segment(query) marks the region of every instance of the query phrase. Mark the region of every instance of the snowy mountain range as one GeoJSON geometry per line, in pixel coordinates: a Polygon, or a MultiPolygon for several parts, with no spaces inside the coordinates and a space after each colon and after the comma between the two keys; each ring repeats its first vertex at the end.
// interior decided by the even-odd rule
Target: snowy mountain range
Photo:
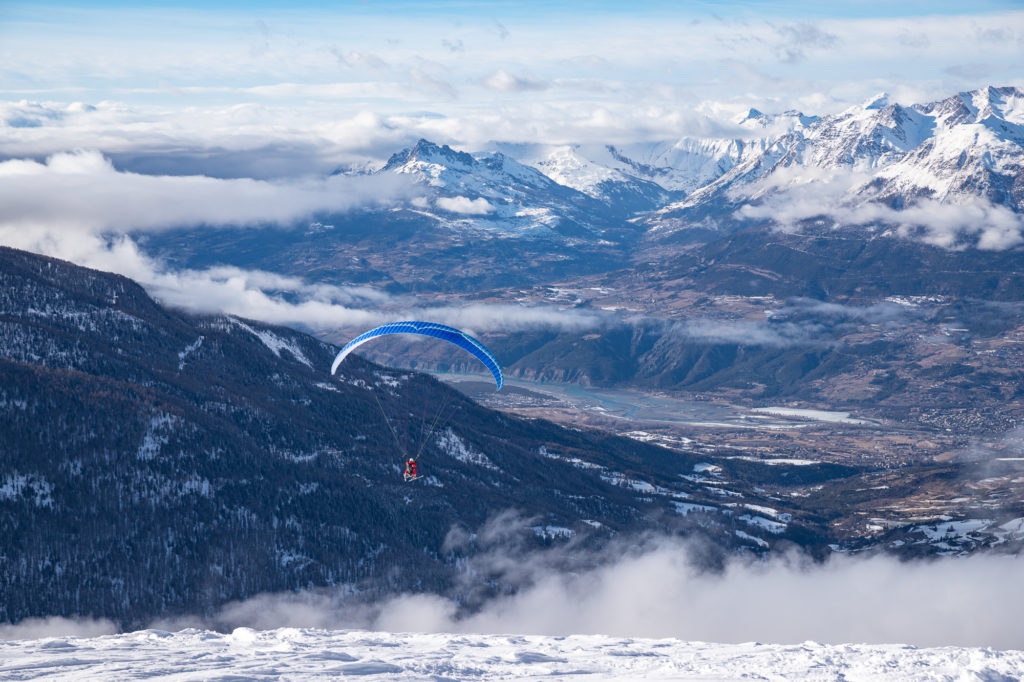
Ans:
{"type": "MultiPolygon", "coordinates": [[[[695,287],[717,287],[728,278],[732,293],[811,295],[860,291],[866,282],[881,295],[977,295],[976,282],[996,281],[986,289],[1017,291],[1016,249],[1024,242],[1024,92],[1014,88],[987,88],[908,108],[880,96],[838,114],[816,117],[790,111],[773,116],[752,109],[738,121],[732,138],[690,138],[646,144],[553,146],[495,143],[489,151],[469,153],[423,140],[393,155],[375,174],[400,176],[410,182],[412,197],[393,207],[317,215],[285,230],[207,229],[198,226],[136,236],[149,254],[192,267],[226,264],[270,270],[339,283],[376,282],[395,291],[434,289],[463,293],[555,282],[649,266],[693,278],[695,287]],[[841,274],[850,258],[859,258],[865,249],[871,251],[843,281],[808,282],[804,272],[785,265],[794,258],[815,260],[814,270],[841,274]],[[932,268],[907,271],[907,263],[937,262],[948,276],[936,278],[932,268]],[[706,267],[742,259],[742,268],[708,273],[706,267]],[[905,273],[910,283],[889,286],[887,277],[905,273]],[[766,248],[781,244],[788,255],[775,259],[766,248]],[[385,257],[379,244],[385,234],[389,248],[385,257]],[[820,238],[812,247],[800,240],[820,238]]],[[[622,287],[617,276],[603,284],[622,287]]]]}
{"type": "MultiPolygon", "coordinates": [[[[827,223],[830,228],[841,222],[885,224],[900,223],[900,212],[931,201],[947,205],[973,205],[981,202],[1019,214],[1024,210],[1024,91],[1011,87],[987,87],[923,105],[903,106],[882,94],[838,114],[816,117],[793,111],[772,116],[753,109],[736,122],[737,135],[730,138],[692,138],[633,145],[493,145],[499,150],[470,154],[423,141],[393,156],[379,172],[408,174],[414,177],[428,195],[417,208],[455,228],[480,230],[502,236],[597,236],[612,221],[631,218],[655,239],[693,226],[721,233],[755,222],[799,221],[839,213],[839,217],[827,223]],[[840,209],[875,204],[880,208],[870,215],[842,213],[840,209]],[[771,202],[784,197],[790,210],[780,218],[771,202]],[[794,213],[794,199],[811,204],[794,213]]],[[[928,216],[914,216],[908,220],[922,222],[928,216]]]]}
{"type": "MultiPolygon", "coordinates": [[[[818,214],[828,214],[836,207],[878,202],[899,212],[928,199],[948,204],[970,204],[980,200],[1018,212],[1024,211],[1024,183],[1021,179],[1024,160],[1024,93],[1014,88],[989,88],[955,95],[942,101],[906,107],[879,96],[859,106],[797,126],[775,138],[764,141],[764,151],[748,157],[684,199],[661,208],[645,222],[655,228],[685,227],[689,215],[707,215],[711,206],[723,212],[763,201],[773,195],[807,188],[817,203],[818,214]]],[[[801,217],[814,217],[813,208],[801,217]]]]}

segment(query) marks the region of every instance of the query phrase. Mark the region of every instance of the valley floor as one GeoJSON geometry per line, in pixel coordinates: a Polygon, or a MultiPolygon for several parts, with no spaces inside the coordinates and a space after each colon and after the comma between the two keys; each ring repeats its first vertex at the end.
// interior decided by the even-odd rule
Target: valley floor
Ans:
{"type": "Polygon", "coordinates": [[[791,679],[814,680],[1009,680],[1024,677],[1024,652],[960,647],[919,648],[903,645],[825,645],[808,642],[796,645],[742,644],[714,644],[666,639],[625,639],[591,635],[560,637],[447,634],[399,634],[353,630],[332,631],[288,628],[261,632],[242,627],[229,634],[192,629],[176,633],[153,630],[91,638],[65,637],[17,641],[0,641],[0,678],[7,680],[122,680],[331,679],[354,676],[364,679],[395,680],[542,679],[553,680],[671,679],[730,680],[744,678],[775,680],[791,679]]]}

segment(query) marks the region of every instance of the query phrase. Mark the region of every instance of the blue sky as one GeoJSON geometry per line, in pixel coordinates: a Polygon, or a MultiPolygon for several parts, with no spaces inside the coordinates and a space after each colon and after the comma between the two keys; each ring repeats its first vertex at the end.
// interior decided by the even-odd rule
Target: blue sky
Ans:
{"type": "Polygon", "coordinates": [[[833,113],[884,91],[902,103],[925,102],[986,85],[1024,85],[1024,10],[1019,2],[984,0],[977,2],[679,2],[342,2],[55,2],[0,4],[0,114],[19,130],[0,130],[0,153],[42,155],[88,144],[109,151],[144,148],[155,143],[193,147],[273,144],[336,148],[330,164],[349,156],[379,158],[404,141],[420,136],[474,148],[496,139],[513,142],[627,142],[732,133],[729,123],[751,106],[771,113],[795,108],[813,114],[833,113]]]}
{"type": "Polygon", "coordinates": [[[1015,10],[1021,6],[1017,0],[976,0],[970,3],[953,0],[859,0],[840,2],[812,2],[792,0],[749,0],[738,2],[707,0],[650,0],[639,3],[625,3],[620,0],[568,0],[555,4],[541,0],[495,0],[484,2],[442,0],[426,1],[402,0],[351,0],[347,1],[299,0],[284,2],[277,0],[259,0],[148,2],[125,0],[84,2],[68,0],[50,0],[46,2],[6,2],[3,8],[14,14],[44,13],[51,8],[92,8],[100,11],[162,8],[242,12],[273,10],[332,13],[390,14],[396,12],[438,15],[478,16],[568,13],[606,13],[620,15],[658,13],[682,16],[696,16],[713,13],[725,16],[771,16],[791,18],[833,18],[979,14],[986,12],[1015,10]]]}

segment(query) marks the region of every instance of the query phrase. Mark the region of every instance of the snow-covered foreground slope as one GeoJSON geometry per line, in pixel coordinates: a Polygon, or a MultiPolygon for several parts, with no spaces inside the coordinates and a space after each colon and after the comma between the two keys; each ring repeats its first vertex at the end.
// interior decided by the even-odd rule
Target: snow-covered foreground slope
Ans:
{"type": "Polygon", "coordinates": [[[952,647],[924,649],[901,645],[848,645],[830,646],[807,642],[799,645],[715,644],[664,639],[615,638],[595,635],[565,637],[389,633],[354,630],[329,631],[287,628],[261,632],[242,627],[227,635],[197,629],[175,633],[153,630],[91,638],[54,638],[0,643],[0,678],[11,680],[52,679],[95,680],[144,678],[162,680],[228,679],[333,679],[350,676],[385,680],[548,679],[676,679],[728,680],[741,678],[823,680],[1015,680],[1024,676],[1024,652],[952,647]]]}

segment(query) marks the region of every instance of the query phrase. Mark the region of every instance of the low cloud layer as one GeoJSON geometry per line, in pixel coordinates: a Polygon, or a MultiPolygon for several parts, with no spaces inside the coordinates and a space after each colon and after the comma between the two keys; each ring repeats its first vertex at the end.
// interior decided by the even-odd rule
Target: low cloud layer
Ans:
{"type": "MultiPolygon", "coordinates": [[[[919,646],[987,646],[1003,649],[1024,647],[1018,625],[1024,594],[1015,588],[1024,565],[1019,557],[988,555],[907,562],[884,556],[864,557],[834,556],[823,564],[815,564],[799,554],[778,555],[765,560],[734,558],[720,574],[695,569],[695,547],[679,540],[663,538],[610,547],[602,557],[577,557],[576,564],[597,563],[596,567],[565,571],[554,567],[566,563],[564,555],[556,561],[542,554],[503,557],[510,572],[500,576],[522,587],[515,595],[494,598],[473,614],[463,614],[451,600],[436,594],[402,595],[374,605],[353,606],[336,592],[324,591],[260,596],[225,607],[214,620],[224,629],[243,625],[264,630],[287,626],[332,628],[361,627],[375,630],[560,635],[591,633],[625,637],[664,637],[726,643],[748,642],[901,643],[919,646]]],[[[186,619],[156,625],[174,628],[197,623],[186,619]]],[[[492,553],[487,569],[497,561],[492,553]]]]}
{"type": "MultiPolygon", "coordinates": [[[[316,330],[372,326],[388,320],[424,317],[480,331],[510,331],[529,328],[581,329],[599,324],[596,313],[566,313],[554,308],[526,308],[514,305],[429,306],[412,297],[393,297],[368,287],[343,287],[319,284],[269,272],[224,266],[205,269],[174,269],[142,252],[131,234],[198,225],[214,229],[241,227],[251,229],[285,229],[320,212],[341,212],[364,207],[396,205],[414,194],[413,187],[402,175],[341,177],[275,182],[246,179],[219,179],[202,176],[151,176],[119,171],[106,158],[94,151],[55,154],[44,162],[21,160],[0,161],[0,244],[60,258],[82,265],[131,277],[166,305],[202,313],[225,313],[316,330]]],[[[492,208],[486,201],[457,197],[441,208],[460,213],[485,213],[492,208]]]]}
{"type": "Polygon", "coordinates": [[[1004,206],[996,205],[980,197],[954,203],[925,198],[898,210],[878,201],[865,201],[851,196],[863,190],[872,176],[853,170],[790,167],[779,170],[751,189],[754,195],[764,197],[760,204],[747,204],[736,212],[739,218],[771,221],[784,231],[799,231],[801,222],[806,220],[827,221],[835,226],[873,226],[891,231],[899,237],[947,249],[955,249],[973,246],[982,250],[1003,250],[1024,244],[1024,217],[1004,206]]]}
{"type": "Polygon", "coordinates": [[[672,332],[698,342],[737,344],[749,346],[764,346],[782,348],[797,345],[819,345],[827,342],[826,331],[824,326],[814,322],[803,322],[799,323],[785,322],[776,323],[744,320],[735,321],[731,320],[695,319],[673,326],[672,332]]]}
{"type": "Polygon", "coordinates": [[[70,636],[93,637],[118,633],[118,627],[110,620],[78,618],[52,617],[50,618],[31,618],[25,619],[16,624],[0,624],[0,640],[15,640],[70,636]]]}
{"type": "Polygon", "coordinates": [[[484,198],[470,199],[463,196],[457,196],[455,197],[441,197],[436,200],[436,204],[440,209],[454,213],[473,215],[485,215],[494,211],[494,207],[484,198]]]}
{"type": "Polygon", "coordinates": [[[286,225],[320,212],[350,210],[357,207],[392,204],[414,194],[406,178],[393,174],[369,176],[339,176],[290,182],[271,182],[248,179],[219,179],[202,176],[154,176],[119,171],[97,151],[81,151],[53,155],[43,163],[30,160],[0,161],[0,230],[87,232],[147,231],[194,225],[229,226],[286,225]]]}
{"type": "MultiPolygon", "coordinates": [[[[431,319],[476,332],[540,329],[579,330],[599,326],[607,316],[594,311],[564,311],[556,307],[525,307],[513,304],[454,306],[436,306],[411,297],[394,297],[372,288],[324,285],[274,273],[223,266],[204,269],[176,269],[144,253],[131,235],[199,224],[211,228],[287,229],[322,212],[397,205],[414,196],[414,188],[404,176],[340,176],[283,182],[189,176],[151,176],[116,170],[109,160],[93,150],[53,155],[44,161],[14,160],[0,162],[0,244],[64,259],[88,267],[122,274],[140,283],[162,303],[196,313],[225,313],[313,330],[330,330],[368,327],[395,319],[431,319]]],[[[494,209],[485,199],[440,198],[439,208],[463,214],[485,214],[494,209]]]]}
{"type": "Polygon", "coordinates": [[[65,259],[84,266],[124,275],[140,283],[161,303],[192,312],[217,314],[223,313],[316,331],[368,327],[397,319],[430,319],[475,332],[538,329],[579,330],[600,326],[607,316],[591,311],[566,311],[552,307],[525,307],[512,304],[475,304],[461,307],[431,305],[409,296],[392,296],[370,287],[337,286],[307,282],[303,279],[263,271],[224,266],[202,269],[172,269],[142,253],[134,241],[124,236],[114,238],[85,233],[69,238],[67,234],[37,233],[26,235],[0,230],[0,243],[65,259]]]}

